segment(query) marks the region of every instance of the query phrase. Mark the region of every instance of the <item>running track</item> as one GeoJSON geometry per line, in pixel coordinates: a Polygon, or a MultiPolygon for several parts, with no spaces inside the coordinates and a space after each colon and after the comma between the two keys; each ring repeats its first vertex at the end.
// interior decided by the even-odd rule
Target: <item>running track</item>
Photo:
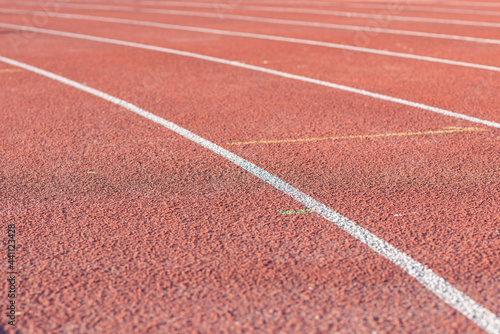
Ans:
{"type": "MultiPolygon", "coordinates": [[[[222,2],[129,1],[45,2],[0,1],[0,216],[4,226],[16,223],[18,279],[16,329],[9,325],[4,311],[0,320],[4,333],[187,333],[195,332],[264,333],[500,333],[500,7],[499,1],[401,1],[401,6],[382,1],[303,1],[257,0],[222,2]]],[[[7,277],[7,260],[0,263],[7,277]]],[[[3,297],[9,288],[4,279],[3,297]]]]}

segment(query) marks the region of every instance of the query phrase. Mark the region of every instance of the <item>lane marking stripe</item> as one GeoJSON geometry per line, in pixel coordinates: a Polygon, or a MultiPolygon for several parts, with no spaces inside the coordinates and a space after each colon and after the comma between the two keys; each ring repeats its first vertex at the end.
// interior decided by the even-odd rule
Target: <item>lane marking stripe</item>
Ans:
{"type": "Polygon", "coordinates": [[[359,47],[341,44],[301,39],[277,36],[240,32],[206,28],[194,27],[136,20],[74,14],[49,12],[0,9],[0,13],[5,13],[21,15],[24,14],[31,14],[38,15],[47,14],[51,16],[66,19],[73,19],[134,25],[152,27],[164,29],[171,29],[221,35],[268,40],[298,44],[318,46],[366,53],[424,61],[470,68],[500,72],[500,67],[471,63],[418,55],[359,47]]]}
{"type": "MultiPolygon", "coordinates": [[[[422,4],[438,6],[449,6],[453,7],[457,5],[460,6],[472,6],[495,7],[499,7],[500,4],[491,2],[485,2],[455,1],[451,1],[447,0],[443,2],[444,1],[431,1],[419,0],[416,2],[413,0],[405,0],[406,3],[411,4],[416,4],[420,5],[422,4]]],[[[354,1],[348,3],[382,3],[382,4],[387,2],[387,0],[364,0],[362,1],[354,1]]],[[[269,2],[274,4],[274,1],[269,2]]],[[[344,2],[336,2],[339,3],[346,3],[344,2]]],[[[322,3],[325,4],[325,2],[322,3]]]]}
{"type": "MultiPolygon", "coordinates": [[[[500,7],[500,4],[491,2],[478,2],[456,1],[448,1],[444,2],[436,1],[423,1],[419,0],[417,4],[422,4],[442,6],[451,6],[443,8],[452,8],[457,6],[488,7],[500,7]]],[[[266,1],[266,4],[275,5],[288,5],[292,4],[297,5],[304,5],[324,7],[333,6],[343,6],[347,2],[341,2],[331,3],[333,2],[307,1],[288,0],[284,1],[266,1]]],[[[114,4],[124,4],[128,5],[133,4],[137,4],[136,0],[127,1],[125,0],[121,1],[117,0],[110,0],[105,2],[107,4],[111,3],[114,4]]],[[[215,8],[233,8],[235,5],[214,2],[212,6],[215,8]]],[[[375,3],[380,4],[388,1],[380,0],[365,0],[361,3],[375,3]]],[[[84,3],[93,3],[102,4],[102,1],[87,1],[84,3]]],[[[148,2],[161,5],[162,1],[148,1],[148,2]]],[[[263,3],[260,1],[254,2],[250,1],[245,2],[250,4],[255,3],[263,3]]],[[[413,0],[405,0],[406,3],[411,4],[413,0]]],[[[360,1],[354,1],[349,3],[360,4],[360,1]]],[[[195,1],[186,1],[186,3],[197,2],[195,1]]],[[[72,3],[70,2],[65,2],[61,1],[61,3],[72,3]]]]}
{"type": "MultiPolygon", "coordinates": [[[[419,0],[417,4],[422,4],[444,6],[452,6],[450,8],[456,7],[456,5],[462,6],[485,7],[500,7],[500,4],[491,2],[483,2],[453,1],[439,2],[441,1],[425,1],[419,0]]],[[[300,1],[289,0],[285,1],[266,1],[266,4],[273,5],[306,5],[323,7],[332,6],[342,6],[346,2],[338,2],[334,3],[330,2],[310,1],[300,1]]],[[[132,1],[121,0],[108,0],[106,3],[131,5],[129,4],[137,4],[137,1],[131,0],[132,1]]],[[[224,7],[228,8],[233,8],[239,5],[230,5],[222,3],[213,3],[211,7],[216,8],[224,7]]],[[[377,4],[388,2],[383,0],[365,0],[361,3],[379,3],[377,4]]],[[[164,1],[148,1],[147,3],[161,5],[164,1]]],[[[85,3],[93,3],[102,4],[102,1],[88,1],[85,3]]],[[[249,4],[256,3],[263,3],[260,1],[254,2],[250,1],[244,2],[249,4]]],[[[410,4],[414,0],[405,0],[406,3],[410,4]]],[[[196,3],[196,1],[186,1],[186,3],[196,3]]],[[[349,2],[352,3],[359,4],[360,1],[349,2]]],[[[141,2],[141,4],[147,4],[145,2],[141,2]]]]}
{"type": "Polygon", "coordinates": [[[229,151],[175,124],[130,103],[93,88],[36,67],[8,58],[0,56],[0,61],[25,69],[88,93],[122,107],[167,128],[176,133],[202,146],[239,166],[275,188],[288,195],[333,223],[363,243],[401,268],[452,307],[461,313],[489,333],[494,334],[500,334],[500,318],[454,287],[447,281],[419,262],[415,260],[349,219],[277,177],[252,163],[229,151]]]}
{"type": "MultiPolygon", "coordinates": [[[[329,23],[320,23],[316,22],[269,18],[262,17],[238,15],[218,13],[212,13],[192,11],[141,8],[118,6],[90,5],[82,5],[68,4],[63,7],[83,9],[91,9],[105,11],[112,11],[152,13],[179,16],[206,17],[221,19],[228,19],[288,25],[326,28],[342,30],[370,32],[409,36],[431,38],[453,40],[480,43],[500,45],[500,40],[495,39],[479,38],[474,37],[414,31],[393,29],[389,29],[364,26],[345,25],[329,23]]],[[[19,3],[20,6],[27,5],[19,3]]]]}
{"type": "MultiPolygon", "coordinates": [[[[380,19],[389,21],[420,22],[457,25],[478,26],[491,27],[500,28],[500,23],[492,22],[446,19],[419,17],[393,15],[391,14],[386,15],[378,14],[329,10],[304,8],[275,7],[269,6],[245,5],[238,5],[231,9],[234,10],[243,10],[267,12],[311,14],[322,15],[337,16],[351,18],[357,18],[380,19]]],[[[157,2],[147,1],[145,2],[141,2],[141,5],[183,6],[183,7],[216,9],[213,4],[208,3],[190,2],[166,1],[157,2]]]]}
{"type": "Polygon", "coordinates": [[[412,132],[391,133],[383,134],[357,135],[353,135],[330,137],[308,138],[291,139],[273,140],[250,141],[242,142],[230,142],[226,144],[231,145],[239,145],[262,144],[289,143],[322,141],[331,140],[359,139],[380,138],[384,137],[405,136],[431,135],[440,134],[445,134],[466,132],[481,131],[487,131],[486,129],[470,127],[463,128],[457,127],[447,129],[412,132]]]}
{"type": "Polygon", "coordinates": [[[166,53],[193,58],[250,70],[308,83],[340,90],[373,98],[408,106],[464,120],[500,129],[500,123],[493,122],[435,107],[430,106],[423,104],[368,91],[338,84],[280,71],[230,60],[173,49],[132,42],[101,37],[73,33],[46,29],[16,25],[0,22],[0,27],[15,29],[22,31],[30,31],[66,37],[100,42],[142,49],[166,53]]]}
{"type": "MultiPolygon", "coordinates": [[[[458,8],[446,8],[421,6],[411,6],[406,5],[402,6],[402,11],[434,12],[445,13],[454,13],[472,15],[496,16],[500,16],[500,12],[496,11],[484,10],[462,9],[458,8]]],[[[348,8],[362,8],[383,9],[387,9],[387,5],[377,4],[368,4],[364,3],[358,4],[348,3],[342,4],[341,7],[348,8]]]]}
{"type": "MultiPolygon", "coordinates": [[[[384,4],[378,3],[375,1],[358,1],[358,3],[348,2],[314,2],[292,1],[296,5],[314,5],[322,7],[360,8],[365,9],[386,9],[390,6],[400,5],[404,11],[432,12],[455,13],[475,15],[496,16],[500,16],[500,12],[496,11],[493,12],[489,10],[481,10],[462,8],[456,8],[456,6],[446,7],[412,6],[407,4],[419,4],[421,3],[416,3],[411,0],[398,1],[394,1],[384,4]]],[[[449,3],[453,5],[453,2],[435,2],[429,4],[446,6],[449,3]]],[[[280,2],[274,1],[267,3],[278,4],[288,4],[291,2],[280,2]]],[[[485,7],[498,7],[498,4],[494,3],[490,6],[485,7]]],[[[473,2],[469,2],[470,6],[476,6],[477,4],[473,2]]],[[[460,5],[459,1],[454,4],[460,5]]],[[[386,2],[384,1],[377,1],[380,2],[386,2]]],[[[488,4],[488,3],[482,3],[488,5],[488,4]]]]}

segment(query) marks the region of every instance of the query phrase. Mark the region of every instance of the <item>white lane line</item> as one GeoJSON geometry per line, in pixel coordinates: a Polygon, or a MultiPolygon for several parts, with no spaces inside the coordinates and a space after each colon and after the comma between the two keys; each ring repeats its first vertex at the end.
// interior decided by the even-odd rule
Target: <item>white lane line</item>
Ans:
{"type": "MultiPolygon", "coordinates": [[[[413,6],[407,5],[408,1],[402,1],[398,2],[393,1],[388,4],[360,3],[351,3],[347,2],[343,3],[328,3],[329,7],[353,8],[370,9],[381,9],[386,10],[389,8],[397,8],[403,11],[432,12],[447,13],[488,16],[500,16],[500,11],[466,9],[448,8],[417,6],[413,6]]],[[[38,2],[22,1],[24,2],[6,1],[1,1],[0,5],[10,5],[39,6],[43,3],[38,2]]],[[[56,6],[79,8],[74,6],[90,6],[95,5],[99,6],[99,4],[80,4],[64,2],[56,2],[56,6]]],[[[230,9],[237,8],[241,4],[229,5],[220,4],[214,3],[212,5],[214,9],[230,9]]],[[[115,5],[120,3],[111,3],[115,5]]],[[[130,4],[138,4],[136,3],[127,3],[130,4]]],[[[139,7],[133,7],[137,9],[139,7]]]]}
{"type": "MultiPolygon", "coordinates": [[[[500,4],[492,2],[482,2],[476,1],[478,2],[462,1],[427,1],[419,0],[415,1],[411,0],[404,0],[409,4],[414,4],[418,5],[423,4],[429,5],[446,6],[453,6],[457,5],[460,6],[493,7],[500,7],[500,4]]],[[[362,0],[363,3],[367,2],[376,3],[385,3],[390,2],[387,0],[362,0]]],[[[355,3],[362,1],[352,1],[355,3]]]]}
{"type": "MultiPolygon", "coordinates": [[[[495,16],[500,16],[500,12],[497,11],[493,12],[489,10],[480,10],[456,8],[444,7],[412,6],[407,4],[418,4],[418,3],[406,0],[407,1],[401,1],[389,1],[385,4],[373,2],[368,3],[364,2],[359,3],[343,2],[329,3],[331,2],[316,3],[316,6],[329,7],[354,8],[371,9],[377,9],[400,8],[404,11],[433,12],[454,13],[472,15],[495,16]]],[[[315,3],[295,1],[293,2],[266,2],[266,5],[274,5],[285,4],[304,5],[309,6],[315,3]]],[[[219,7],[229,9],[238,8],[239,4],[229,5],[224,6],[223,4],[219,7]]],[[[446,5],[443,3],[434,3],[434,5],[446,5]]],[[[160,1],[155,4],[161,5],[163,1],[160,1]]],[[[498,5],[488,6],[491,7],[498,7],[498,5]]],[[[214,8],[219,8],[215,3],[214,8]]],[[[130,1],[128,4],[132,4],[130,1]]]]}
{"type": "Polygon", "coordinates": [[[144,26],[158,28],[179,30],[221,35],[268,40],[298,44],[311,45],[338,49],[388,56],[410,59],[471,68],[500,72],[500,67],[457,61],[425,56],[388,51],[326,42],[285,37],[223,30],[206,28],[177,25],[154,22],[135,20],[105,17],[63,13],[19,10],[13,9],[0,9],[0,13],[18,14],[19,15],[26,14],[41,15],[43,14],[58,18],[84,20],[114,23],[144,26]]]}
{"type": "Polygon", "coordinates": [[[204,17],[222,19],[226,19],[277,24],[297,26],[304,26],[322,28],[327,28],[340,30],[357,31],[373,33],[378,33],[409,36],[441,39],[500,45],[500,40],[456,35],[433,33],[405,30],[378,28],[377,27],[346,25],[329,23],[321,23],[308,21],[304,21],[281,19],[262,17],[216,13],[191,11],[160,9],[154,9],[130,7],[118,6],[90,5],[60,4],[59,5],[70,8],[99,10],[104,11],[115,11],[139,13],[149,13],[179,16],[204,17]]]}
{"type": "MultiPolygon", "coordinates": [[[[393,21],[416,22],[434,23],[441,24],[462,25],[500,28],[500,23],[492,22],[446,19],[418,17],[402,16],[389,14],[385,15],[368,13],[353,12],[303,8],[276,7],[268,6],[242,5],[240,4],[231,8],[231,10],[245,10],[265,12],[292,13],[303,13],[319,15],[337,16],[351,18],[357,18],[378,19],[387,22],[393,21]]],[[[169,1],[151,2],[153,1],[145,1],[140,3],[143,5],[148,5],[177,6],[196,8],[207,8],[216,9],[213,3],[208,3],[169,1]]]]}
{"type": "MultiPolygon", "coordinates": [[[[500,4],[492,2],[484,2],[454,1],[448,1],[444,2],[440,1],[422,1],[404,0],[399,3],[403,4],[405,3],[418,5],[422,4],[440,6],[460,6],[483,7],[496,7],[500,8],[500,4]]],[[[253,4],[251,3],[270,5],[302,5],[323,7],[334,6],[341,6],[347,2],[330,2],[308,1],[287,0],[285,1],[245,1],[245,4],[253,4]]],[[[218,1],[214,1],[211,6],[214,8],[232,8],[237,7],[241,3],[231,3],[218,1]]],[[[105,3],[120,4],[139,4],[136,0],[110,0],[105,3]]],[[[361,3],[377,3],[382,4],[387,3],[394,4],[389,1],[379,0],[365,0],[361,3]]],[[[160,5],[165,1],[159,0],[157,1],[147,1],[150,3],[160,5]]],[[[85,3],[89,4],[91,3],[102,4],[102,1],[85,1],[85,3]]],[[[360,1],[353,1],[352,3],[360,4],[360,1]]],[[[61,3],[68,3],[67,1],[57,1],[61,3]]],[[[196,1],[187,1],[184,3],[191,3],[196,1]]],[[[147,2],[141,2],[141,4],[145,4],[147,2]]],[[[73,3],[75,2],[68,2],[73,3]]]]}
{"type": "Polygon", "coordinates": [[[0,23],[0,27],[15,29],[22,31],[29,31],[59,36],[100,42],[155,51],[189,57],[251,70],[309,83],[336,89],[381,100],[408,106],[460,119],[469,121],[474,123],[481,124],[500,129],[500,123],[481,119],[471,116],[423,104],[381,94],[325,81],[262,67],[210,56],[184,51],[168,48],[126,41],[102,37],[74,33],[47,29],[30,27],[5,23],[0,23]]]}
{"type": "MultiPolygon", "coordinates": [[[[416,4],[414,5],[421,4],[431,5],[446,6],[453,6],[457,5],[459,6],[496,7],[500,7],[500,4],[491,2],[486,2],[454,1],[424,1],[420,0],[416,1],[410,0],[403,0],[399,3],[416,4]]],[[[334,2],[304,1],[300,1],[288,0],[286,1],[266,1],[265,4],[289,4],[291,3],[296,4],[316,6],[330,6],[335,4],[340,5],[347,3],[345,2],[334,2]]],[[[387,3],[392,5],[395,3],[388,0],[364,0],[362,1],[353,1],[350,3],[387,3]]],[[[127,3],[134,3],[131,1],[123,1],[117,0],[115,1],[109,1],[107,2],[118,3],[122,2],[127,3]]],[[[256,1],[256,3],[261,3],[263,2],[256,1]]],[[[253,1],[245,3],[254,3],[253,1]]]]}
{"type": "Polygon", "coordinates": [[[419,262],[415,260],[354,222],[315,199],[270,173],[235,154],[173,123],[130,103],[95,89],[58,75],[21,62],[0,56],[0,61],[25,69],[88,93],[120,106],[169,129],[174,132],[204,147],[228,160],[301,203],[307,207],[333,223],[360,241],[404,270],[440,298],[489,333],[500,334],[500,318],[454,287],[447,281],[419,262]]]}
{"type": "MultiPolygon", "coordinates": [[[[500,8],[500,4],[492,2],[450,1],[424,1],[402,0],[399,4],[426,5],[443,6],[446,8],[458,6],[481,7],[495,7],[500,8]]],[[[285,1],[245,1],[244,4],[258,4],[273,5],[303,5],[321,7],[336,6],[341,6],[347,2],[306,1],[287,0],[285,1]]],[[[240,6],[242,2],[230,3],[220,0],[211,2],[213,8],[232,8],[240,6]]],[[[387,0],[365,0],[363,1],[356,1],[350,2],[357,4],[366,3],[389,4],[393,5],[395,3],[387,0]]],[[[122,5],[138,4],[137,0],[110,0],[105,2],[108,4],[124,4],[122,5]]],[[[161,0],[156,1],[147,1],[147,3],[158,5],[160,5],[166,1],[161,0]]],[[[102,4],[104,1],[83,1],[87,4],[102,4]]],[[[58,1],[60,3],[74,3],[76,2],[58,1]]],[[[186,1],[187,5],[195,1],[186,1]]],[[[142,2],[139,4],[146,4],[146,2],[142,2]]]]}
{"type": "MultiPolygon", "coordinates": [[[[402,11],[432,12],[443,13],[447,13],[462,14],[471,15],[494,16],[500,16],[500,11],[481,10],[454,8],[429,7],[425,6],[411,6],[404,4],[400,3],[402,11]]],[[[346,8],[378,9],[386,9],[397,2],[393,1],[390,5],[386,4],[358,3],[348,3],[348,2],[340,4],[338,3],[332,4],[332,6],[346,8]]]]}

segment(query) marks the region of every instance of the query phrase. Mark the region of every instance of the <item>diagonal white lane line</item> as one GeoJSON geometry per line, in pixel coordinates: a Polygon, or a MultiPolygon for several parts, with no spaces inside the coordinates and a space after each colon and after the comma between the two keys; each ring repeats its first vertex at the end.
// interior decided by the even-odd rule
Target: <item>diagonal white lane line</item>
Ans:
{"type": "Polygon", "coordinates": [[[0,61],[25,69],[88,93],[113,103],[167,128],[176,133],[198,144],[223,157],[279,190],[288,195],[333,223],[363,243],[401,268],[452,307],[467,317],[490,334],[500,334],[500,318],[453,286],[426,266],[415,260],[349,219],[270,173],[237,155],[173,123],[130,103],[103,92],[58,75],[30,65],[19,62],[15,60],[0,56],[0,61]]]}
{"type": "MultiPolygon", "coordinates": [[[[418,22],[429,23],[474,26],[500,28],[500,23],[479,21],[464,20],[418,17],[393,15],[388,13],[387,15],[368,13],[341,11],[319,9],[282,7],[247,5],[238,4],[230,9],[233,10],[244,10],[264,12],[291,13],[323,15],[344,17],[351,18],[357,18],[380,19],[388,21],[418,22]]],[[[153,1],[143,1],[140,5],[155,5],[181,7],[216,9],[215,5],[211,3],[168,1],[155,2],[153,1]]]]}
{"type": "MultiPolygon", "coordinates": [[[[441,2],[443,1],[425,1],[419,0],[417,4],[423,4],[445,6],[451,6],[456,5],[469,6],[492,7],[500,7],[498,3],[487,2],[483,2],[451,1],[441,2]]],[[[281,1],[267,1],[266,4],[290,4],[311,5],[311,6],[315,5],[324,7],[325,6],[342,6],[346,4],[346,2],[329,2],[309,1],[287,0],[281,1]]],[[[356,3],[375,3],[384,4],[390,1],[384,0],[360,0],[358,1],[347,2],[347,4],[356,3]]],[[[414,0],[402,0],[399,4],[408,4],[412,3],[415,4],[414,0]]],[[[113,3],[119,3],[123,1],[118,0],[116,1],[109,1],[113,3]]],[[[123,3],[135,3],[133,1],[126,1],[123,3]]],[[[260,1],[255,1],[256,3],[260,3],[260,1]]],[[[250,1],[247,3],[255,3],[250,1]]],[[[444,7],[447,8],[454,8],[452,7],[444,7]]],[[[160,3],[164,1],[157,1],[160,3]]]]}
{"type": "MultiPolygon", "coordinates": [[[[265,5],[303,5],[325,7],[343,6],[351,4],[364,4],[368,3],[381,4],[387,4],[388,0],[369,0],[346,2],[327,2],[311,1],[284,0],[282,1],[266,1],[265,5]]],[[[445,6],[452,6],[442,8],[449,8],[453,9],[453,5],[480,7],[500,7],[500,3],[488,2],[447,1],[446,2],[438,1],[425,1],[419,0],[418,4],[445,6]]],[[[137,2],[132,0],[109,0],[105,3],[122,4],[137,4],[137,2]]],[[[149,4],[161,5],[172,1],[157,0],[155,1],[144,1],[140,4],[149,4]]],[[[401,5],[408,4],[415,4],[414,0],[402,0],[399,4],[401,5]]],[[[263,1],[246,1],[245,4],[261,4],[263,1]]],[[[198,3],[195,1],[186,1],[185,3],[198,3]]],[[[212,7],[216,7],[218,3],[212,3],[212,7]]],[[[233,5],[233,7],[238,7],[238,5],[233,5]]],[[[93,3],[102,3],[97,1],[93,3]]],[[[391,5],[395,5],[393,2],[391,5]]]]}
{"type": "MultiPolygon", "coordinates": [[[[266,23],[299,26],[303,26],[341,30],[368,32],[429,38],[453,40],[477,43],[491,44],[500,45],[500,40],[496,39],[482,38],[475,37],[425,32],[407,30],[391,29],[363,26],[347,25],[328,23],[320,23],[316,22],[282,19],[263,17],[239,15],[219,13],[204,12],[177,10],[141,8],[133,7],[97,5],[75,4],[58,4],[64,7],[82,9],[89,9],[105,11],[134,12],[132,13],[151,13],[178,16],[207,17],[212,18],[237,20],[255,22],[262,22],[266,23]]],[[[22,6],[27,4],[18,3],[22,6]]]]}
{"type": "Polygon", "coordinates": [[[404,105],[468,121],[500,129],[500,123],[481,119],[471,116],[423,104],[360,89],[298,75],[262,67],[210,56],[184,51],[162,47],[96,36],[86,35],[61,31],[30,27],[4,23],[0,23],[0,27],[36,32],[53,35],[80,39],[100,42],[155,51],[178,55],[232,66],[269,74],[336,89],[377,99],[404,105]]]}
{"type": "Polygon", "coordinates": [[[259,39],[318,46],[373,54],[425,61],[450,65],[500,72],[500,67],[465,62],[426,56],[381,50],[335,43],[278,36],[250,33],[224,30],[207,28],[168,24],[163,23],[146,21],[87,15],[63,13],[35,11],[30,11],[11,9],[0,9],[0,13],[4,13],[20,15],[26,14],[35,15],[47,15],[58,18],[95,21],[133,25],[151,27],[165,29],[181,30],[221,35],[259,39]]]}
{"type": "MultiPolygon", "coordinates": [[[[407,4],[417,4],[422,5],[422,4],[442,6],[452,6],[448,8],[453,8],[453,5],[466,6],[494,7],[500,7],[500,4],[491,2],[487,2],[473,1],[475,2],[467,1],[451,1],[447,0],[444,2],[439,0],[429,1],[423,0],[419,0],[416,2],[413,0],[405,0],[407,4]]],[[[387,0],[358,0],[351,3],[378,3],[382,4],[387,2],[387,0]]],[[[268,3],[275,3],[273,1],[268,3]]],[[[449,7],[444,7],[447,8],[449,7]]]]}
{"type": "MultiPolygon", "coordinates": [[[[467,9],[457,8],[444,8],[438,7],[420,6],[416,6],[402,5],[401,8],[404,11],[430,12],[443,13],[450,13],[471,15],[494,16],[500,16],[500,11],[482,10],[467,9]]],[[[338,6],[345,8],[359,8],[366,9],[364,8],[373,9],[387,9],[387,5],[381,4],[375,4],[359,3],[355,4],[346,2],[338,6]]]]}
{"type": "MultiPolygon", "coordinates": [[[[447,13],[451,13],[471,15],[496,16],[500,16],[500,11],[483,10],[479,10],[472,8],[440,7],[435,6],[457,5],[463,5],[460,1],[450,2],[441,2],[437,1],[426,3],[433,6],[411,6],[417,4],[426,4],[425,2],[416,2],[412,0],[386,1],[366,1],[368,0],[351,2],[319,2],[297,1],[289,0],[291,1],[277,1],[267,2],[267,4],[275,4],[273,5],[288,4],[327,7],[353,8],[366,9],[376,9],[401,8],[402,11],[407,11],[447,13]]],[[[494,7],[499,7],[498,3],[470,2],[466,4],[470,6],[493,7],[493,9],[498,9],[494,7]]],[[[127,4],[136,4],[132,2],[124,2],[127,4]]],[[[120,3],[118,1],[112,3],[120,3]]]]}
{"type": "MultiPolygon", "coordinates": [[[[343,7],[347,4],[361,5],[367,3],[382,4],[388,2],[383,0],[368,0],[349,2],[350,3],[342,2],[331,2],[286,0],[281,1],[266,1],[266,5],[303,5],[323,7],[332,7],[339,6],[343,7]]],[[[445,6],[449,6],[451,7],[441,7],[453,9],[454,5],[478,7],[488,7],[499,8],[500,4],[492,2],[482,2],[452,1],[447,1],[444,3],[440,1],[423,1],[419,0],[418,4],[445,6]]],[[[117,4],[124,4],[128,5],[132,4],[137,5],[137,0],[107,0],[106,3],[117,4]]],[[[214,8],[219,8],[222,6],[232,8],[239,5],[233,5],[214,2],[210,5],[214,8]]],[[[157,5],[161,5],[165,2],[171,2],[159,0],[157,1],[141,1],[141,4],[145,4],[149,3],[157,5]]],[[[246,1],[245,4],[252,4],[254,3],[261,4],[263,1],[246,1]]],[[[85,3],[94,3],[99,4],[104,1],[85,1],[85,3]]],[[[403,0],[407,4],[411,4],[413,0],[403,0]]],[[[186,1],[185,3],[196,3],[196,1],[186,1]]],[[[60,3],[68,3],[68,1],[57,1],[60,3]]],[[[11,2],[4,2],[4,4],[9,3],[13,3],[11,2]]],[[[405,3],[401,2],[402,6],[405,3]]]]}
{"type": "MultiPolygon", "coordinates": [[[[420,5],[424,4],[428,5],[447,6],[452,6],[443,8],[453,8],[453,6],[462,6],[483,7],[500,7],[499,3],[490,2],[470,1],[450,1],[448,0],[445,2],[437,0],[438,1],[431,1],[419,0],[418,3],[420,5]]],[[[365,3],[367,2],[374,3],[383,3],[387,0],[364,0],[361,2],[365,3]]],[[[409,3],[415,4],[415,2],[410,2],[413,0],[405,0],[409,3]]]]}

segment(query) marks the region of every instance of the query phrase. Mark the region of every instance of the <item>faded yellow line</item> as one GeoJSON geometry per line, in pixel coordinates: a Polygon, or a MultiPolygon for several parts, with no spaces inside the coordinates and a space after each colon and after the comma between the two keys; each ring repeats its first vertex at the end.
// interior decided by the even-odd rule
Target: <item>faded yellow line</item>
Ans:
{"type": "Polygon", "coordinates": [[[438,134],[457,133],[464,132],[483,131],[487,131],[486,129],[473,127],[450,127],[440,130],[432,130],[426,131],[408,132],[394,133],[382,134],[360,135],[353,135],[333,137],[307,138],[294,139],[272,140],[257,141],[237,142],[229,142],[228,145],[238,145],[261,144],[288,143],[333,140],[356,139],[378,138],[380,137],[403,136],[431,135],[438,134]]]}
{"type": "Polygon", "coordinates": [[[290,210],[278,211],[278,213],[283,215],[298,214],[309,213],[314,211],[310,209],[302,209],[300,210],[290,210]]]}
{"type": "Polygon", "coordinates": [[[14,68],[3,68],[5,69],[0,69],[0,73],[8,73],[19,72],[23,71],[22,69],[14,68]]]}

